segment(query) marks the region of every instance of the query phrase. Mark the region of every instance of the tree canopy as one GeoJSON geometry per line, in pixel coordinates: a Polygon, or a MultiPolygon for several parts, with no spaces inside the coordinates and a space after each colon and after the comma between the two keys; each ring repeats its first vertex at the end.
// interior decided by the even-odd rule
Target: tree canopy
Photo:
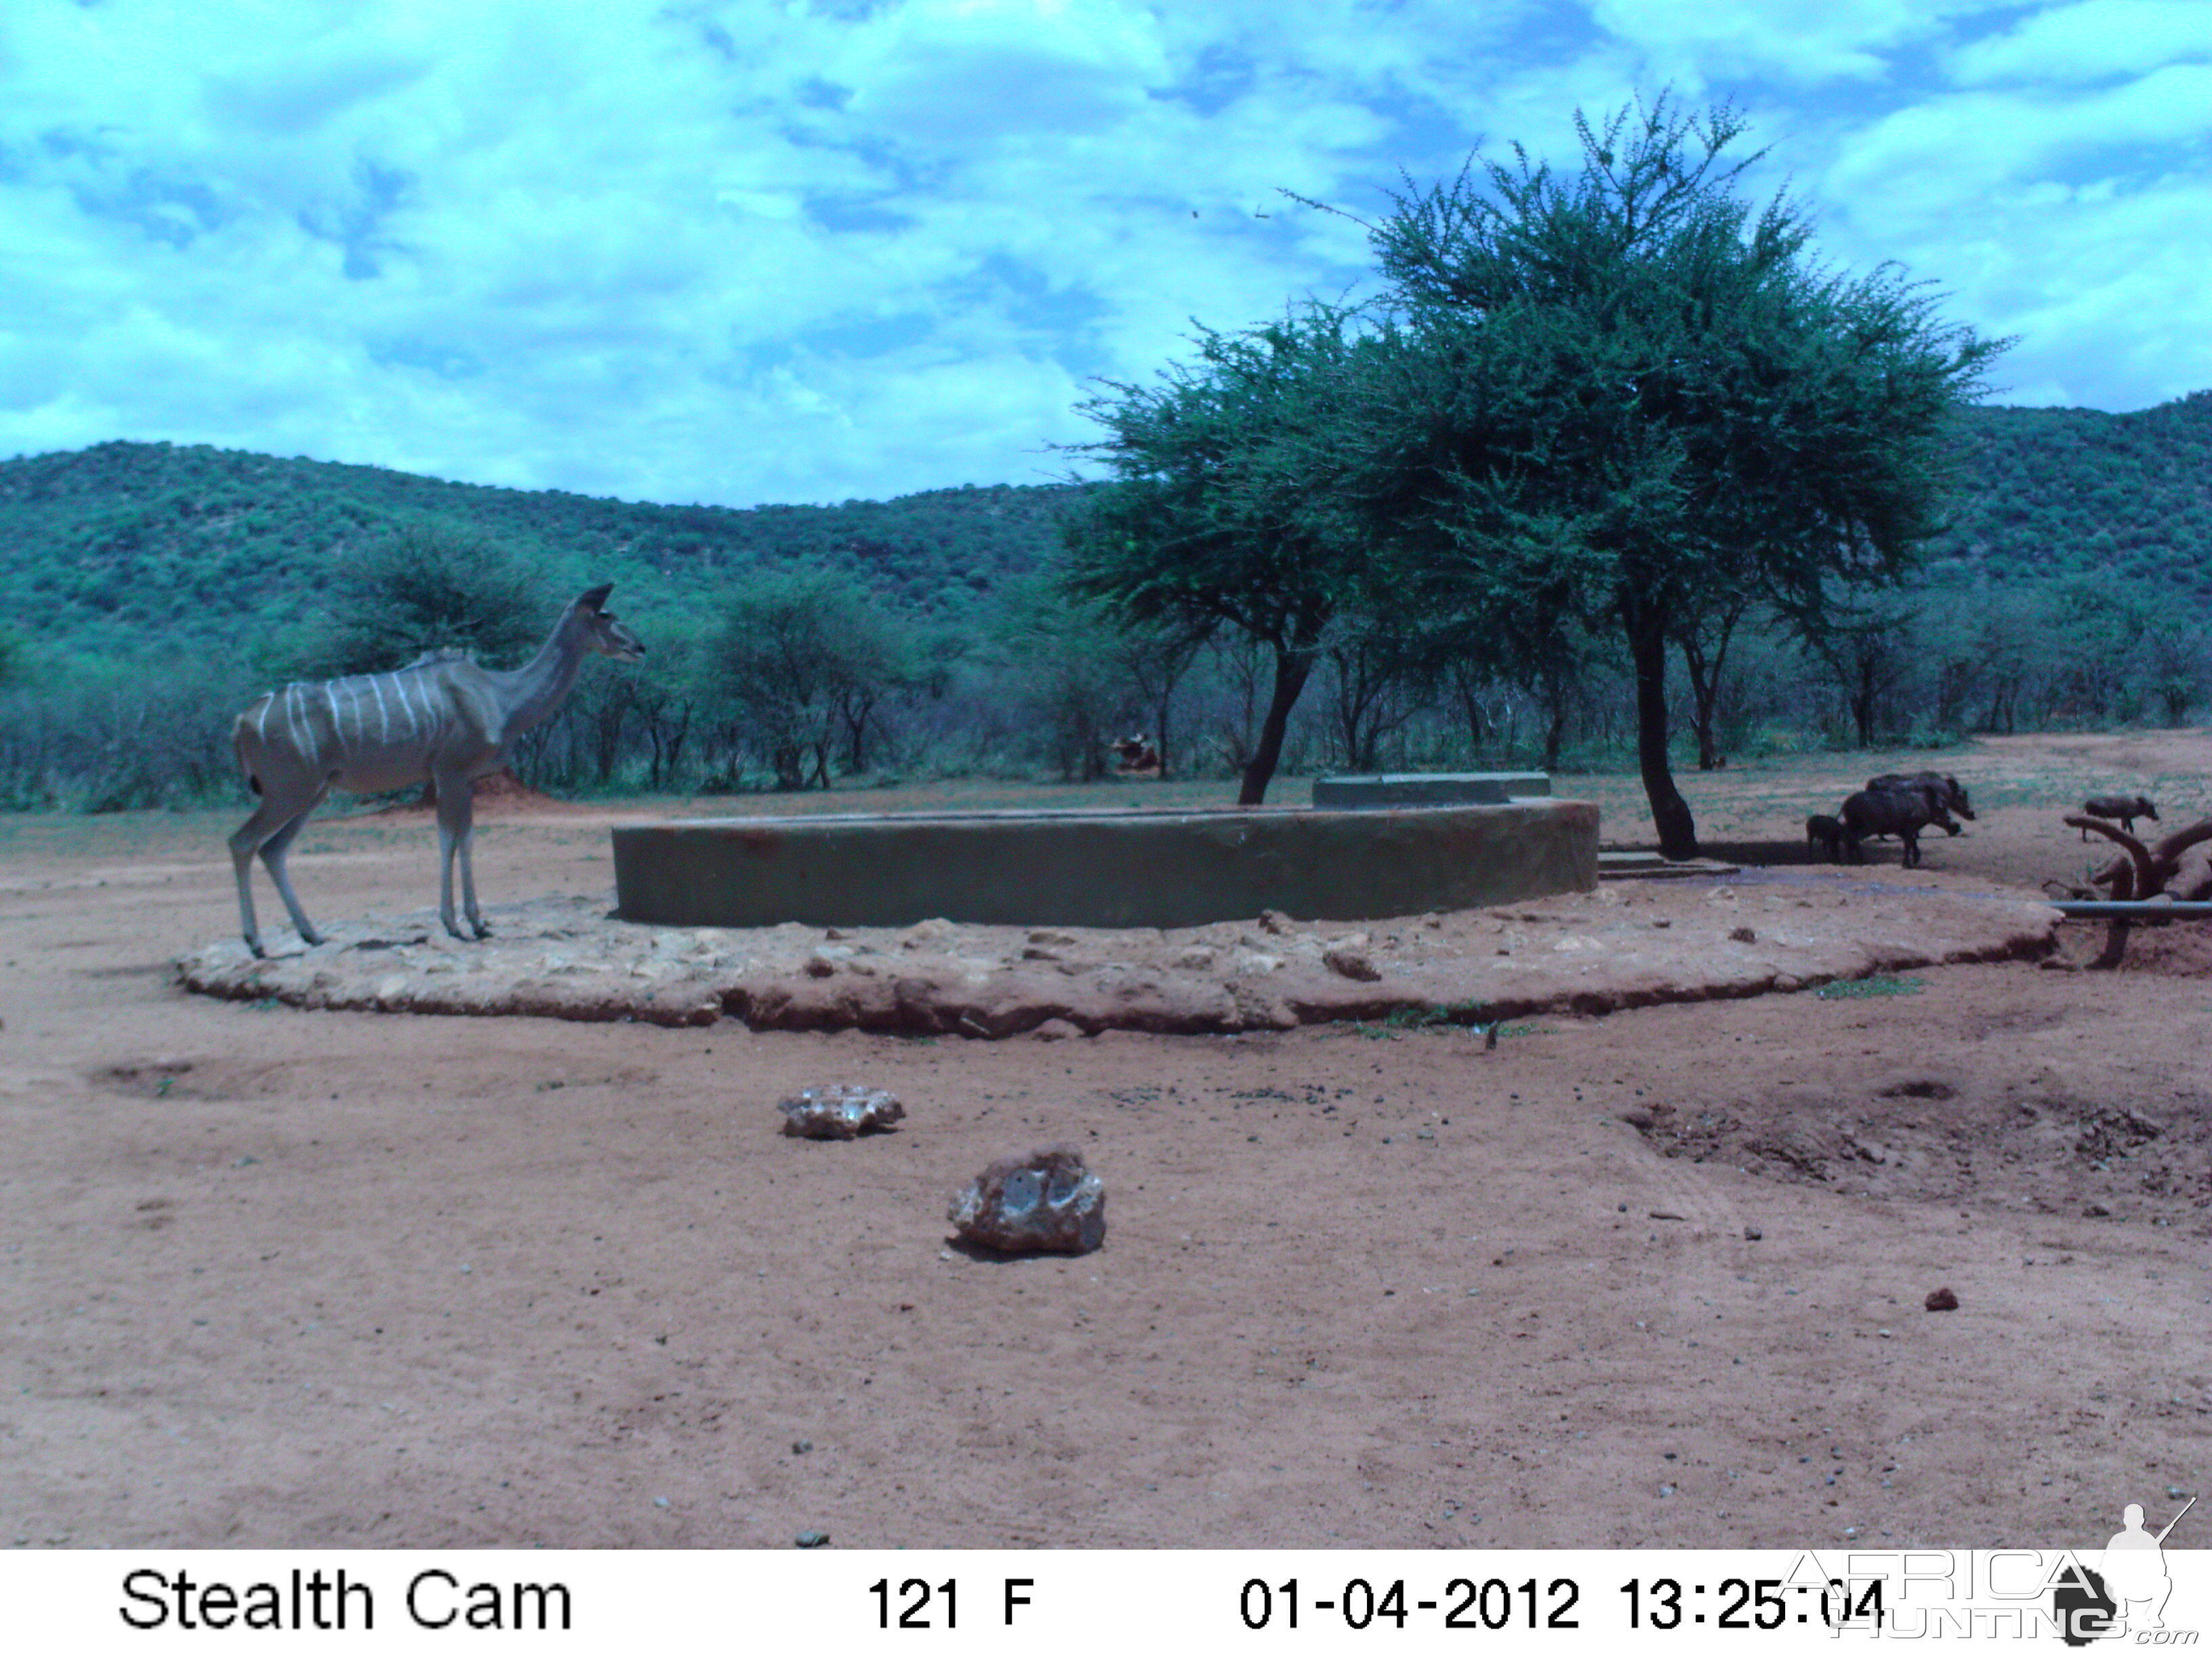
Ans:
{"type": "Polygon", "coordinates": [[[510,666],[535,651],[551,622],[544,587],[520,559],[484,537],[436,527],[411,526],[369,545],[343,567],[335,599],[300,664],[306,672],[330,677],[388,670],[433,649],[459,647],[497,666],[510,666]]]}
{"type": "Polygon", "coordinates": [[[840,736],[846,740],[850,769],[864,765],[866,737],[880,701],[917,673],[909,636],[877,598],[833,570],[803,568],[757,575],[736,586],[722,608],[720,626],[706,647],[705,678],[727,709],[732,730],[765,756],[781,789],[830,786],[830,753],[840,736]]]}
{"type": "Polygon", "coordinates": [[[1665,685],[1668,640],[1688,616],[1759,597],[1817,635],[1842,592],[1899,580],[1919,547],[1942,528],[1948,419],[1981,391],[1981,370],[2006,345],[1938,319],[1936,298],[1892,265],[1854,279],[1813,263],[1808,219],[1781,195],[1756,214],[1730,190],[1759,156],[1727,157],[1745,127],[1726,106],[1697,117],[1660,100],[1594,125],[1577,112],[1580,169],[1561,175],[1514,146],[1514,162],[1472,165],[1451,183],[1395,198],[1395,211],[1372,231],[1391,320],[1376,336],[1355,491],[1391,569],[1389,590],[1418,597],[1428,626],[1474,631],[1554,627],[1560,611],[1620,630],[1635,669],[1639,763],[1664,853],[1694,854],[1694,823],[1671,777],[1665,685]]]}
{"type": "Polygon", "coordinates": [[[1133,625],[1169,628],[1188,640],[1231,629],[1267,648],[1273,658],[1272,696],[1254,754],[1243,769],[1239,804],[1259,804],[1279,763],[1286,720],[1338,620],[1355,608],[1368,569],[1368,526],[1340,483],[1340,444],[1364,344],[1352,313],[1318,304],[1291,311],[1282,321],[1233,334],[1201,330],[1196,362],[1169,365],[1150,387],[1115,382],[1080,406],[1108,434],[1077,450],[1106,462],[1112,477],[1069,522],[1069,586],[1133,625]]]}

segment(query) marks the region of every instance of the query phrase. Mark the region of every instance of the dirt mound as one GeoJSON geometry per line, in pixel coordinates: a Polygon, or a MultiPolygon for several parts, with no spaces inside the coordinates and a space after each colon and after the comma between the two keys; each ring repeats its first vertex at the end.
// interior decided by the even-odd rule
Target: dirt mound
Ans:
{"type": "Polygon", "coordinates": [[[185,987],[216,997],[312,1007],[705,1025],[730,1016],[757,1030],[874,1031],[1005,1038],[1057,1023],[1086,1032],[1231,1033],[1351,1021],[1465,1024],[1786,992],[1939,963],[2036,959],[2052,951],[2056,911],[1972,883],[1869,881],[1856,875],[1756,872],[1741,879],[1634,882],[1506,907],[1357,923],[1299,923],[1279,917],[1181,930],[1029,929],[926,921],[909,928],[654,928],[617,920],[605,900],[540,900],[491,912],[495,937],[483,944],[448,939],[428,911],[388,921],[331,924],[326,943],[309,949],[288,938],[259,961],[228,939],[179,960],[185,987]]]}

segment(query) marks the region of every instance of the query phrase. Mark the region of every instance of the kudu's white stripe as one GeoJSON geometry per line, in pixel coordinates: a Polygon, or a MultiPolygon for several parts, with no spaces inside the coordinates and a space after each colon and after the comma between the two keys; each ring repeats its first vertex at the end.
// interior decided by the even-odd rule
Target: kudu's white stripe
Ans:
{"type": "Polygon", "coordinates": [[[285,719],[295,751],[306,753],[311,765],[316,757],[315,750],[303,735],[297,711],[300,687],[297,682],[287,685],[283,692],[285,719]]]}
{"type": "Polygon", "coordinates": [[[423,715],[418,713],[410,692],[411,676],[404,672],[394,673],[393,678],[406,711],[408,720],[407,731],[409,735],[418,735],[423,727],[423,715]]]}
{"type": "Polygon", "coordinates": [[[380,742],[388,743],[390,736],[388,714],[380,687],[380,676],[369,676],[367,682],[375,697],[379,709],[380,718],[380,742]]]}

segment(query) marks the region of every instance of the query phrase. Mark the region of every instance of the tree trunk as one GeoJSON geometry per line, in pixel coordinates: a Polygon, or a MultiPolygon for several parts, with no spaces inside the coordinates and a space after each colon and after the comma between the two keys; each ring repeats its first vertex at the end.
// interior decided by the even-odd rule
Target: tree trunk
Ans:
{"type": "Polygon", "coordinates": [[[1478,695],[1479,687],[1472,674],[1455,667],[1452,676],[1452,684],[1458,699],[1467,729],[1470,757],[1479,759],[1487,727],[1478,695]]]}
{"type": "Polygon", "coordinates": [[[1334,718],[1342,743],[1346,772],[1370,772],[1375,769],[1373,752],[1379,742],[1380,720],[1370,718],[1380,696],[1381,676],[1374,673],[1362,648],[1355,647],[1334,650],[1329,654],[1334,672],[1334,718]]]}
{"type": "Polygon", "coordinates": [[[1863,750],[1872,748],[1877,699],[1876,667],[1871,651],[1862,654],[1858,665],[1859,679],[1850,700],[1859,747],[1863,750]]]}
{"type": "Polygon", "coordinates": [[[1677,642],[1682,653],[1692,692],[1692,726],[1698,744],[1698,763],[1701,770],[1717,770],[1723,763],[1717,746],[1716,732],[1717,704],[1723,681],[1725,661],[1734,633],[1747,605],[1747,600],[1740,598],[1729,603],[1720,615],[1709,656],[1700,629],[1711,615],[1679,629],[1677,642]]]}
{"type": "Polygon", "coordinates": [[[675,778],[680,763],[681,753],[690,729],[691,710],[687,704],[684,718],[666,737],[666,777],[672,783],[675,778]]]}
{"type": "Polygon", "coordinates": [[[1279,762],[1289,716],[1313,669],[1313,654],[1277,647],[1272,696],[1255,753],[1243,769],[1238,805],[1261,805],[1279,762]]]}
{"type": "Polygon", "coordinates": [[[1571,708],[1574,677],[1562,665],[1555,664],[1540,675],[1541,697],[1547,717],[1542,765],[1547,773],[1558,772],[1571,708]]]}
{"type": "Polygon", "coordinates": [[[864,745],[866,729],[878,694],[871,690],[847,694],[838,701],[838,713],[847,729],[848,750],[848,774],[856,775],[866,770],[864,745]]]}
{"type": "Polygon", "coordinates": [[[1695,696],[1692,720],[1693,732],[1698,742],[1699,769],[1707,771],[1718,769],[1722,763],[1713,733],[1713,714],[1711,702],[1704,696],[1695,696]]]}
{"type": "Polygon", "coordinates": [[[1635,671],[1639,769],[1658,834],[1661,855],[1673,860],[1696,858],[1698,851],[1692,815],[1673,781],[1668,749],[1668,723],[1665,690],[1668,639],[1663,622],[1655,616],[1626,617],[1629,647],[1635,671]]]}
{"type": "Polygon", "coordinates": [[[780,791],[792,792],[804,788],[803,751],[801,744],[784,738],[775,744],[771,753],[771,763],[780,791]]]}
{"type": "Polygon", "coordinates": [[[1547,699],[1548,714],[1543,754],[1543,767],[1547,773],[1555,773],[1559,770],[1569,715],[1568,702],[1563,691],[1547,699]]]}
{"type": "Polygon", "coordinates": [[[1710,671],[1700,644],[1685,637],[1680,642],[1692,692],[1691,724],[1698,745],[1698,763],[1700,770],[1716,770],[1720,763],[1714,729],[1719,684],[1720,664],[1716,659],[1710,671]]]}

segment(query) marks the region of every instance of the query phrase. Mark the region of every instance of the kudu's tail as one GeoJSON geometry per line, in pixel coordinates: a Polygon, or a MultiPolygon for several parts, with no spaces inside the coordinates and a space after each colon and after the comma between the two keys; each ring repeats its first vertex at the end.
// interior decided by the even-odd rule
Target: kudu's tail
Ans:
{"type": "Polygon", "coordinates": [[[234,724],[234,750],[240,769],[245,775],[250,790],[257,798],[263,794],[262,785],[246,754],[245,742],[246,729],[246,718],[242,714],[234,724]]]}

